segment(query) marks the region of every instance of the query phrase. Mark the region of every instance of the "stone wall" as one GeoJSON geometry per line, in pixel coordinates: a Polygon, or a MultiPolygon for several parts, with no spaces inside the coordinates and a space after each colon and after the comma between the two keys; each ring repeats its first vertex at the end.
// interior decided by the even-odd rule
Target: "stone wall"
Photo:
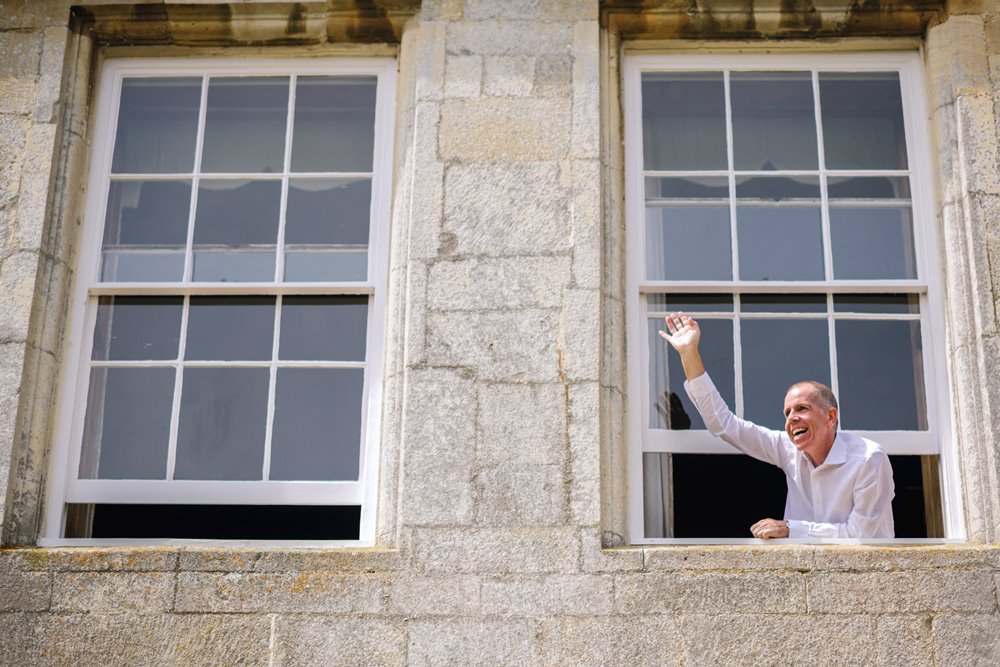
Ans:
{"type": "Polygon", "coordinates": [[[996,2],[851,2],[773,3],[698,2],[565,0],[448,0],[208,5],[157,0],[130,6],[91,1],[71,20],[69,0],[0,2],[0,109],[0,488],[4,549],[0,549],[0,665],[613,664],[991,664],[1000,648],[1000,549],[990,546],[1000,530],[1000,382],[997,322],[1000,282],[1000,8],[996,2]],[[859,40],[901,35],[923,40],[938,174],[951,391],[969,544],[922,546],[625,546],[622,168],[617,82],[620,47],[634,39],[655,50],[680,37],[771,48],[783,38],[824,37],[823,48],[858,48],[859,40]],[[187,53],[398,53],[400,67],[377,547],[318,550],[252,549],[220,546],[33,548],[44,502],[54,403],[86,171],[91,76],[100,53],[153,55],[187,53]]]}

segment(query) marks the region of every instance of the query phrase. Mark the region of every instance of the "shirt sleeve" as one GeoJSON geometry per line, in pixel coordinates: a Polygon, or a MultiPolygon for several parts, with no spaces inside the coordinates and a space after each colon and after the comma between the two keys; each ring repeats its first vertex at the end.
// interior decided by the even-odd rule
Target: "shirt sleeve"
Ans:
{"type": "Polygon", "coordinates": [[[894,538],[894,528],[891,503],[894,496],[894,485],[890,463],[884,451],[878,451],[873,453],[858,476],[853,493],[853,507],[845,523],[827,523],[796,520],[788,520],[789,530],[789,538],[817,537],[822,538],[856,538],[889,539],[894,538]]]}
{"type": "Polygon", "coordinates": [[[687,393],[698,410],[709,432],[746,454],[763,461],[785,468],[788,457],[781,441],[782,433],[768,429],[738,418],[725,403],[709,376],[705,373],[695,379],[686,381],[684,385],[687,393]]]}

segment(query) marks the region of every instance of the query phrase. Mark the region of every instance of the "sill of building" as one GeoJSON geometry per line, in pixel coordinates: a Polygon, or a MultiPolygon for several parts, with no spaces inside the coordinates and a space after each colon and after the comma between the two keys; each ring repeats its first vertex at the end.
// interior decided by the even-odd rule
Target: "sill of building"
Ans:
{"type": "Polygon", "coordinates": [[[917,538],[883,539],[833,538],[781,538],[765,540],[752,538],[662,538],[645,540],[631,545],[641,547],[672,546],[690,546],[694,545],[713,546],[772,545],[806,545],[810,546],[821,545],[868,545],[880,547],[891,546],[918,546],[952,544],[964,544],[968,542],[963,538],[917,538]]]}

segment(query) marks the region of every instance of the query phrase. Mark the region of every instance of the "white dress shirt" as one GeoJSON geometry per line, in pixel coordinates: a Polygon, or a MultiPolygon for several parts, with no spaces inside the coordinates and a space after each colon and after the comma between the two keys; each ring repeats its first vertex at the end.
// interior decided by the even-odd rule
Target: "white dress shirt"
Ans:
{"type": "Polygon", "coordinates": [[[833,445],[821,466],[814,466],[806,455],[795,447],[785,432],[768,429],[738,418],[726,405],[709,376],[705,374],[685,383],[685,389],[699,411],[709,431],[746,454],[779,467],[785,472],[788,489],[784,518],[789,524],[789,538],[819,537],[824,538],[894,538],[894,527],[891,503],[894,496],[892,472],[888,457],[878,444],[850,433],[838,432],[833,445]]]}

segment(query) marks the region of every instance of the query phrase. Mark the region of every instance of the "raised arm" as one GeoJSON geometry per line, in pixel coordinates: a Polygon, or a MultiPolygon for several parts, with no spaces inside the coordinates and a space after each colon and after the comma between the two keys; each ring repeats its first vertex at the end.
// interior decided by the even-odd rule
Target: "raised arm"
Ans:
{"type": "Polygon", "coordinates": [[[704,374],[705,369],[699,349],[701,333],[698,323],[692,318],[682,312],[668,314],[664,321],[669,332],[660,330],[659,335],[667,341],[678,352],[687,379],[692,380],[704,374]]]}

